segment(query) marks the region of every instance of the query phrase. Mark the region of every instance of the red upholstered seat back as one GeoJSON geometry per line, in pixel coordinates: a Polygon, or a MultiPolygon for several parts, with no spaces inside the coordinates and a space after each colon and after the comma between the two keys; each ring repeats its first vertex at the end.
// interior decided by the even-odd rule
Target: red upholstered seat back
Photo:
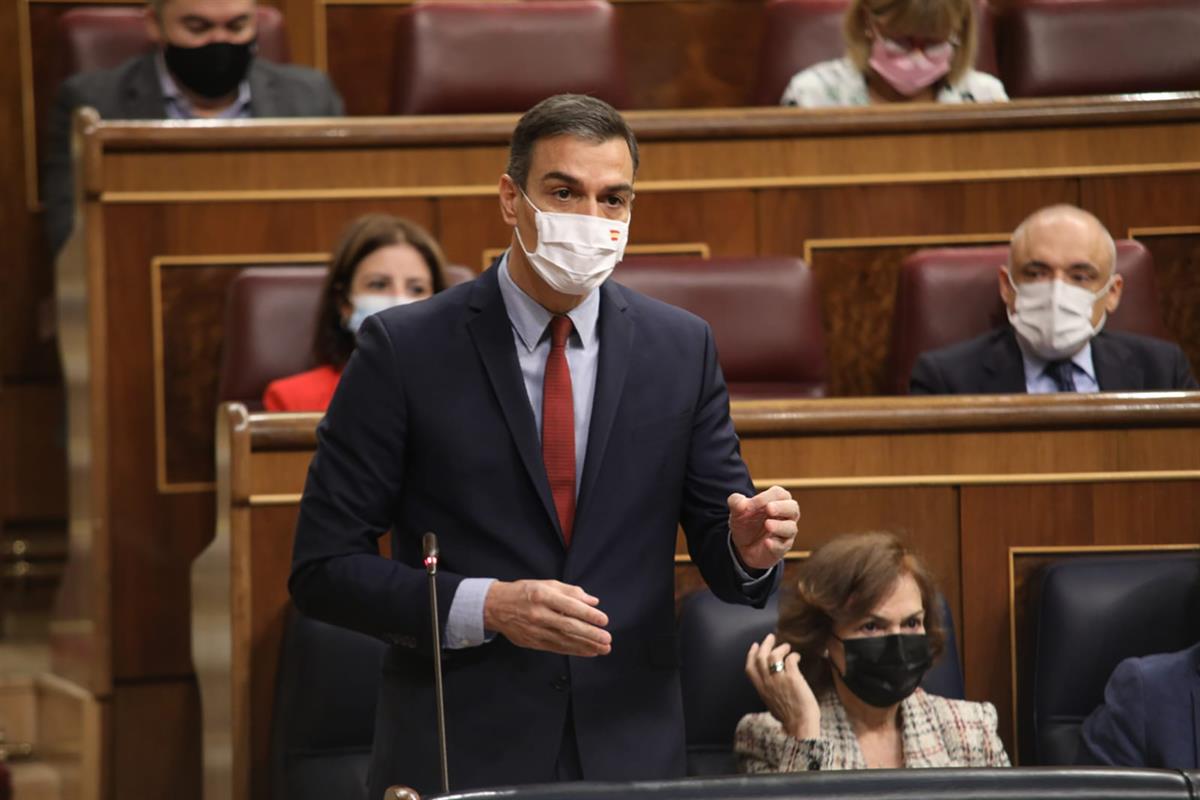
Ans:
{"type": "MultiPolygon", "coordinates": [[[[154,47],[146,31],[143,8],[75,8],[63,14],[58,24],[65,42],[63,50],[65,56],[64,75],[114,67],[133,57],[149,51],[154,47]]],[[[285,63],[290,59],[282,15],[277,8],[259,4],[256,17],[259,56],[271,61],[285,63]]]]}
{"type": "Polygon", "coordinates": [[[1010,97],[1032,97],[1199,90],[1200,80],[1200,5],[1194,0],[1017,0],[997,19],[997,47],[1000,54],[1000,74],[1010,97]]]}
{"type": "Polygon", "coordinates": [[[397,22],[397,55],[391,111],[397,114],[522,113],[547,96],[565,92],[591,94],[619,107],[626,105],[625,77],[613,7],[604,0],[526,0],[522,2],[418,2],[403,11],[397,22]]]}
{"type": "MultiPolygon", "coordinates": [[[[844,55],[843,18],[849,4],[848,0],[769,0],[765,7],[765,37],[761,48],[758,75],[750,102],[755,105],[777,105],[790,79],[798,72],[819,62],[844,55]]],[[[992,12],[985,0],[976,0],[978,44],[976,56],[976,68],[992,74],[997,74],[992,12]]]]}
{"type": "Polygon", "coordinates": [[[801,259],[780,257],[706,258],[630,255],[618,266],[615,276],[617,281],[655,298],[691,311],[707,321],[713,331],[723,372],[733,398],[824,396],[827,385],[826,352],[818,294],[813,275],[801,259]]]}
{"type": "MultiPolygon", "coordinates": [[[[933,249],[918,251],[905,260],[900,271],[887,372],[887,391],[906,395],[911,369],[920,353],[970,339],[1006,322],[1006,312],[998,291],[998,269],[1008,261],[1008,246],[933,249]]],[[[1124,279],[1123,296],[1118,310],[1108,318],[1105,328],[1162,337],[1166,335],[1159,306],[1151,254],[1138,241],[1117,241],[1117,271],[1124,279]]]]}
{"type": "MultiPolygon", "coordinates": [[[[321,290],[327,269],[322,266],[298,267],[258,267],[245,269],[232,281],[227,295],[224,330],[225,342],[218,392],[219,401],[240,401],[252,408],[261,408],[261,399],[268,384],[273,380],[316,367],[311,351],[321,290]]],[[[448,266],[444,271],[449,286],[474,278],[474,272],[462,266],[448,266]]]]}

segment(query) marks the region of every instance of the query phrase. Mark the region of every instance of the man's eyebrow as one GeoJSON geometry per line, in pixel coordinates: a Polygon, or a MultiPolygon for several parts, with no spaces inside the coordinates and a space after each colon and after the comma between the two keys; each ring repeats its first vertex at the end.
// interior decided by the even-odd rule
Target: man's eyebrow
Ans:
{"type": "Polygon", "coordinates": [[[631,193],[633,192],[633,185],[627,182],[622,182],[622,183],[611,185],[605,188],[602,193],[606,194],[631,193]]]}
{"type": "Polygon", "coordinates": [[[543,175],[541,179],[542,182],[554,181],[566,183],[572,186],[580,186],[581,184],[578,178],[569,174],[557,171],[552,171],[543,175]]]}

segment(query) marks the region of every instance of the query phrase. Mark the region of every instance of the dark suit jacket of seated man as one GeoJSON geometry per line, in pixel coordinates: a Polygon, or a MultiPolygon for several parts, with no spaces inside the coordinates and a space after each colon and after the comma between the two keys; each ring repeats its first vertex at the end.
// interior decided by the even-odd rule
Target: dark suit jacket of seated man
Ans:
{"type": "Polygon", "coordinates": [[[919,355],[910,377],[911,394],[962,394],[1188,390],[1198,387],[1187,360],[1179,346],[1145,336],[1104,330],[1106,315],[1117,310],[1124,280],[1116,271],[1116,242],[1095,216],[1074,206],[1056,205],[1033,212],[1013,233],[1008,264],[998,271],[998,288],[1011,322],[971,340],[919,355]]]}
{"type": "MultiPolygon", "coordinates": [[[[58,251],[68,238],[73,228],[73,184],[70,148],[72,115],[77,108],[92,107],[106,120],[155,120],[206,116],[217,118],[325,117],[344,115],[341,97],[325,74],[306,67],[278,64],[253,57],[239,79],[236,74],[225,105],[209,115],[193,104],[186,83],[168,68],[161,49],[132,58],[117,67],[72,75],[60,87],[48,123],[46,149],[42,171],[42,199],[46,210],[45,231],[53,253],[58,251]]],[[[229,9],[222,3],[221,18],[209,20],[213,27],[193,34],[178,17],[208,19],[210,0],[161,0],[161,12],[151,2],[148,23],[164,43],[184,42],[177,51],[202,70],[206,65],[195,56],[207,44],[231,44],[253,40],[254,0],[238,0],[230,19],[223,18],[229,9]],[[160,13],[165,17],[159,22],[155,16],[160,13]]],[[[235,68],[226,53],[218,55],[218,66],[235,68]]]]}
{"type": "Polygon", "coordinates": [[[421,558],[424,531],[440,537],[437,614],[442,637],[451,788],[458,789],[570,779],[624,780],[683,776],[684,736],[674,609],[676,531],[682,523],[692,560],[716,595],[729,602],[762,605],[774,587],[781,558],[793,542],[798,509],[787,491],[775,486],[756,496],[740,452],[710,327],[697,317],[608,280],[596,287],[574,285],[575,278],[601,279],[623,250],[637,155],[632,133],[612,108],[594,99],[562,94],[539,103],[517,124],[508,173],[500,183],[501,216],[515,232],[507,255],[478,278],[428,299],[369,317],[322,423],[301,506],[289,588],[300,611],[392,642],[384,659],[368,797],[397,782],[427,792],[440,785],[431,657],[430,603],[421,558]],[[574,415],[548,392],[557,323],[574,323],[566,345],[574,415]],[[548,455],[569,433],[551,436],[550,407],[574,419],[574,455],[555,464],[548,455]],[[607,261],[557,268],[581,252],[602,253],[607,261]],[[391,529],[393,560],[379,557],[377,538],[391,529]]]}
{"type": "Polygon", "coordinates": [[[1104,703],[1085,720],[1081,730],[1081,745],[1077,759],[1079,764],[1142,768],[1179,769],[1200,769],[1200,643],[1182,651],[1123,660],[1117,667],[1106,686],[1104,703]]]}
{"type": "MultiPolygon", "coordinates": [[[[922,354],[915,364],[910,381],[910,393],[915,394],[989,394],[1022,393],[1027,392],[1026,373],[1023,356],[1014,329],[1006,325],[974,339],[922,354]]],[[[1150,337],[1115,331],[1101,331],[1091,341],[1091,356],[1099,391],[1148,391],[1193,390],[1198,388],[1187,358],[1178,345],[1150,337]]]]}

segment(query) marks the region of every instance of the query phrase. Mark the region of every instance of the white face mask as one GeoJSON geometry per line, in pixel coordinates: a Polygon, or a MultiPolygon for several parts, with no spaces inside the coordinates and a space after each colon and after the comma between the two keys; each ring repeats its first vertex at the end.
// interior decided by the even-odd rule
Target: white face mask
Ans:
{"type": "Polygon", "coordinates": [[[534,211],[538,238],[536,250],[531,253],[525,246],[518,227],[514,229],[523,252],[538,275],[553,289],[563,294],[584,295],[605,281],[623,257],[628,237],[628,222],[581,214],[543,212],[521,191],[522,195],[534,211]]]}
{"type": "Polygon", "coordinates": [[[1039,356],[1047,360],[1057,360],[1073,356],[1104,327],[1106,313],[1095,328],[1091,323],[1094,304],[1108,293],[1115,275],[1097,292],[1058,280],[1038,281],[1015,285],[1010,272],[1005,270],[1006,277],[1016,296],[1013,310],[1007,315],[1018,336],[1039,356]]]}
{"type": "Polygon", "coordinates": [[[353,307],[350,317],[344,321],[344,327],[352,333],[356,333],[368,316],[398,306],[406,305],[424,299],[402,295],[380,294],[357,294],[351,296],[350,301],[353,307]]]}

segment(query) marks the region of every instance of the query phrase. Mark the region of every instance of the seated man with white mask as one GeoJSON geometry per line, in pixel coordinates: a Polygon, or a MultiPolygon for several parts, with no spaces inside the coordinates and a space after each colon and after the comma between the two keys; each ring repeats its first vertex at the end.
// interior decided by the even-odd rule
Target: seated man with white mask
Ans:
{"type": "Polygon", "coordinates": [[[1112,237],[1095,216],[1074,206],[1056,205],[1036,211],[1017,228],[1011,240],[1009,263],[999,271],[999,289],[1011,323],[971,340],[920,355],[909,381],[911,394],[962,394],[1188,390],[1198,388],[1185,354],[1175,344],[1136,334],[1104,330],[1105,317],[1119,305],[1124,280],[1115,273],[1116,247],[1112,237]]]}

